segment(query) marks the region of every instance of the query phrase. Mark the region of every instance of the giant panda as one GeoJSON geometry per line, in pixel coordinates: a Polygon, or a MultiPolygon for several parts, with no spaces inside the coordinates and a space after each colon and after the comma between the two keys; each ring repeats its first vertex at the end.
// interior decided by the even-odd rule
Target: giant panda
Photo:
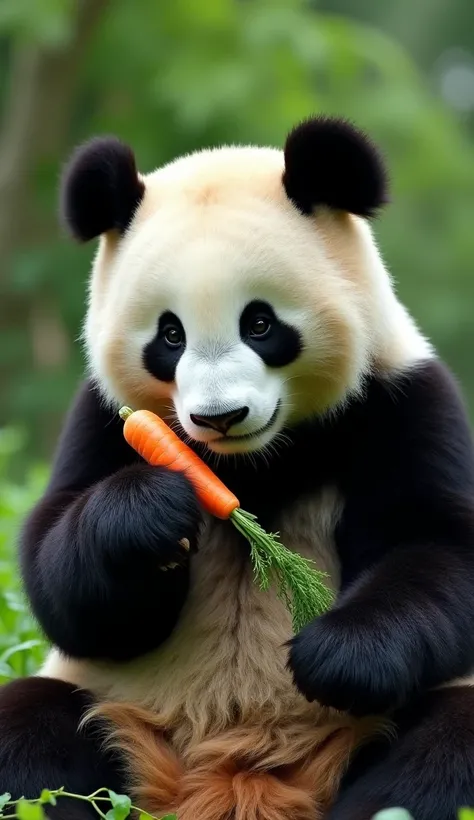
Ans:
{"type": "MultiPolygon", "coordinates": [[[[10,683],[0,691],[0,791],[35,797],[44,786],[86,795],[103,786],[132,794],[137,804],[157,817],[175,811],[181,820],[368,820],[378,809],[402,805],[418,820],[454,820],[458,806],[474,805],[474,692],[468,677],[474,664],[474,451],[465,407],[457,382],[400,300],[379,251],[371,223],[391,197],[385,158],[369,136],[346,120],[317,115],[294,125],[282,147],[227,146],[193,152],[147,174],[138,172],[132,149],[115,137],[96,137],[76,148],[63,171],[60,195],[62,223],[80,243],[100,238],[91,273],[84,333],[87,371],[63,427],[46,492],[25,522],[19,545],[22,576],[31,608],[53,648],[38,675],[10,683]],[[268,530],[278,531],[287,547],[315,560],[337,593],[333,608],[293,635],[289,613],[274,589],[261,591],[252,576],[248,545],[232,526],[204,514],[185,475],[145,464],[126,443],[117,410],[122,404],[153,410],[169,421],[268,530]]],[[[50,817],[80,820],[95,816],[90,806],[60,798],[50,817]]]]}

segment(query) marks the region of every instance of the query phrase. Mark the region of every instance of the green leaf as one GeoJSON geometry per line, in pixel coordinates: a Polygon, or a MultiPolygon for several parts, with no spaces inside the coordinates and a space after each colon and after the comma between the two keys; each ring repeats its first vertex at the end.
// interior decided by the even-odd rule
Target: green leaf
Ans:
{"type": "Polygon", "coordinates": [[[474,820],[474,809],[466,807],[463,807],[458,810],[458,820],[474,820]]]}
{"type": "Polygon", "coordinates": [[[4,663],[10,659],[13,655],[19,652],[30,650],[38,646],[41,646],[43,642],[38,639],[31,639],[18,644],[14,645],[4,652],[0,657],[0,663],[4,663]]]}
{"type": "Polygon", "coordinates": [[[113,808],[107,812],[106,816],[107,820],[125,820],[130,814],[132,803],[130,798],[125,795],[119,795],[110,789],[108,792],[113,808]]]}
{"type": "Polygon", "coordinates": [[[11,794],[7,792],[1,795],[0,796],[0,812],[4,807],[11,799],[11,794]]]}
{"type": "Polygon", "coordinates": [[[56,805],[57,801],[55,796],[48,789],[44,789],[41,793],[40,799],[40,803],[44,804],[47,803],[52,805],[56,805]]]}
{"type": "Polygon", "coordinates": [[[112,790],[108,790],[108,792],[111,802],[114,807],[123,805],[129,801],[129,798],[125,795],[120,795],[116,793],[112,790]]]}
{"type": "Polygon", "coordinates": [[[113,807],[126,808],[130,810],[132,805],[131,800],[127,795],[119,795],[112,790],[109,790],[108,793],[113,807]]]}
{"type": "Polygon", "coordinates": [[[33,803],[23,799],[16,804],[16,812],[19,820],[46,820],[42,806],[38,803],[33,803]]]}

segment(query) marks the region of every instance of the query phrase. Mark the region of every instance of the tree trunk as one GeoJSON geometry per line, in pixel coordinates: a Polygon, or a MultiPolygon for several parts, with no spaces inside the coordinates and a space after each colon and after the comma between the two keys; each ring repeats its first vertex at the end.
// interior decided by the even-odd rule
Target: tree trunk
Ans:
{"type": "MultiPolygon", "coordinates": [[[[16,283],[13,263],[18,249],[26,252],[51,240],[57,230],[55,209],[45,216],[35,206],[32,179],[39,162],[50,159],[56,162],[65,149],[69,127],[75,103],[75,90],[81,65],[92,34],[108,4],[108,0],[77,0],[70,42],[55,48],[36,43],[18,43],[13,49],[10,64],[8,90],[0,136],[0,325],[5,342],[0,357],[0,389],[2,397],[0,424],[13,421],[10,416],[16,403],[10,400],[27,367],[35,369],[64,366],[69,358],[69,335],[64,327],[59,307],[40,281],[26,294],[21,292],[16,283]],[[53,339],[48,344],[49,325],[53,339]]],[[[37,432],[45,434],[50,424],[44,419],[37,432]]]]}

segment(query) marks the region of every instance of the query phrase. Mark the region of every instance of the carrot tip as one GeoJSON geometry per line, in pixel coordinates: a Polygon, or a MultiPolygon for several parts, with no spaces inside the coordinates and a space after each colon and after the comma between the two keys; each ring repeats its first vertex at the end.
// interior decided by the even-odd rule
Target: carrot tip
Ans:
{"type": "Polygon", "coordinates": [[[133,414],[134,411],[129,407],[127,406],[123,406],[119,411],[119,415],[121,419],[125,421],[129,416],[133,414]]]}

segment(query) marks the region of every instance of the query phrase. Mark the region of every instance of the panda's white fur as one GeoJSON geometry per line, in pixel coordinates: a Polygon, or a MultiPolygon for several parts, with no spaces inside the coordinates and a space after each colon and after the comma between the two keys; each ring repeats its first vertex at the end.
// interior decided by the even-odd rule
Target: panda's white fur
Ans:
{"type": "MultiPolygon", "coordinates": [[[[431,347],[398,299],[367,221],[347,213],[320,209],[317,215],[304,221],[282,188],[283,152],[271,148],[232,147],[196,152],[144,176],[145,195],[123,240],[113,232],[102,237],[93,267],[84,335],[91,374],[114,406],[124,403],[168,415],[172,407],[187,434],[225,452],[256,449],[274,443],[283,424],[335,409],[361,387],[363,377],[370,372],[392,375],[434,355],[431,347]],[[303,335],[303,354],[282,371],[269,369],[239,338],[237,316],[250,298],[269,299],[281,317],[297,327],[303,335]],[[187,346],[171,386],[156,380],[142,366],[142,348],[155,335],[157,317],[163,308],[176,312],[186,329],[187,346]],[[239,429],[243,434],[257,430],[267,423],[279,398],[283,407],[276,426],[262,437],[225,447],[213,441],[213,432],[194,427],[188,415],[246,403],[251,411],[239,429]]],[[[351,747],[365,733],[367,725],[308,702],[293,686],[283,645],[291,637],[291,618],[273,591],[260,592],[226,525],[208,519],[193,563],[191,591],[178,625],[167,643],[147,657],[121,666],[69,660],[53,649],[39,674],[61,678],[92,690],[104,701],[103,712],[116,722],[118,735],[146,771],[136,788],[153,812],[173,810],[178,800],[181,820],[215,820],[237,806],[235,818],[253,820],[315,817],[326,796],[325,767],[339,771],[351,747]],[[245,787],[231,768],[232,760],[251,761],[255,779],[245,787]],[[280,787],[264,785],[268,773],[283,765],[294,771],[280,787]],[[159,747],[157,729],[164,731],[166,749],[159,747]],[[148,718],[134,706],[150,711],[148,718]]],[[[278,521],[282,540],[290,548],[316,560],[337,589],[339,568],[332,535],[345,500],[329,487],[318,497],[298,504],[278,521]]]]}

